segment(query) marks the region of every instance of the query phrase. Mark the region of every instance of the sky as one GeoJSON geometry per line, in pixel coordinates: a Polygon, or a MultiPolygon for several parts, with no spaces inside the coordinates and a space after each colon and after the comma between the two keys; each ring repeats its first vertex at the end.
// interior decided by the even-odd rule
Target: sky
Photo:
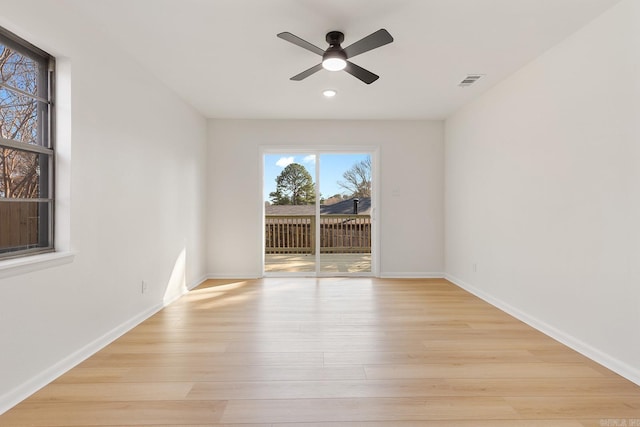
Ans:
{"type": "MultiPolygon", "coordinates": [[[[342,174],[354,165],[369,157],[369,154],[361,153],[359,154],[321,154],[319,159],[320,169],[320,192],[323,197],[327,198],[337,194],[341,194],[346,191],[338,185],[338,181],[343,181],[342,174]]],[[[269,201],[269,193],[276,191],[276,178],[286,166],[292,163],[297,163],[303,165],[308,171],[315,181],[316,156],[312,154],[268,154],[264,156],[264,184],[263,197],[265,201],[269,201]]]]}

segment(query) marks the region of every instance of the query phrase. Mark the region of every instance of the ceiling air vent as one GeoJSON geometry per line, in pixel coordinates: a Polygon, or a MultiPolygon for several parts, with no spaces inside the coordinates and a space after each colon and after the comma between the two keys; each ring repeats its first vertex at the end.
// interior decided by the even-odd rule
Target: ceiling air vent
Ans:
{"type": "Polygon", "coordinates": [[[471,85],[481,78],[484,74],[469,74],[457,85],[460,87],[467,87],[471,85]]]}

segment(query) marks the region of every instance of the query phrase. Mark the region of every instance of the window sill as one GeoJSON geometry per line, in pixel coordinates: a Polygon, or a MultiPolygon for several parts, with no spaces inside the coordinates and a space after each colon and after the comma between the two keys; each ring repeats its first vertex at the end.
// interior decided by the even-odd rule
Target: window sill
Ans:
{"type": "Polygon", "coordinates": [[[0,261],[0,279],[32,272],[66,264],[73,262],[76,253],[67,251],[65,252],[55,252],[12,259],[0,261]]]}

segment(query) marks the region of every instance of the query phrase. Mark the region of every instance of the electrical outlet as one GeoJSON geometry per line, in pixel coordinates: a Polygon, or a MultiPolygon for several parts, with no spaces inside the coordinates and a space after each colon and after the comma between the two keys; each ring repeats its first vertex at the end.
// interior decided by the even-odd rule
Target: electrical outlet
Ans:
{"type": "Polygon", "coordinates": [[[472,266],[472,270],[475,274],[477,271],[477,263],[473,263],[472,266]]]}
{"type": "Polygon", "coordinates": [[[148,285],[146,281],[143,280],[141,283],[141,292],[142,294],[146,293],[148,289],[148,285]]]}

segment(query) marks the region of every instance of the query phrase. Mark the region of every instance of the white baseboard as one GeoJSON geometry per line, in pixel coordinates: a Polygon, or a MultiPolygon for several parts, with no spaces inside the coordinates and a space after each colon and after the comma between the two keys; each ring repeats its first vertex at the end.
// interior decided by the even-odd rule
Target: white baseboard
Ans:
{"type": "Polygon", "coordinates": [[[194,289],[203,283],[208,279],[208,275],[204,275],[202,276],[187,286],[188,291],[190,291],[194,289]]]}
{"type": "MultiPolygon", "coordinates": [[[[16,388],[0,396],[0,415],[19,403],[71,369],[87,359],[117,339],[188,292],[188,291],[174,297],[168,302],[164,304],[157,304],[133,317],[69,355],[16,388]]],[[[203,282],[206,279],[204,277],[190,284],[186,289],[191,290],[203,282]]]]}
{"type": "Polygon", "coordinates": [[[258,279],[263,277],[262,273],[258,274],[254,273],[250,273],[242,274],[234,273],[224,274],[216,273],[214,274],[208,274],[206,279],[227,279],[231,280],[252,279],[258,279]]]}
{"type": "Polygon", "coordinates": [[[190,291],[194,289],[201,284],[207,280],[207,276],[205,275],[187,285],[186,286],[186,291],[179,291],[174,294],[170,294],[167,296],[165,296],[166,300],[164,301],[163,308],[171,304],[177,300],[190,291]]]}
{"type": "Polygon", "coordinates": [[[452,283],[469,292],[545,334],[611,370],[640,386],[640,370],[621,361],[601,350],[592,346],[557,328],[499,299],[492,296],[452,275],[446,274],[444,277],[452,283]]]}
{"type": "Polygon", "coordinates": [[[445,277],[445,274],[441,272],[381,272],[379,276],[381,278],[389,278],[391,279],[396,278],[401,279],[399,278],[418,279],[437,278],[441,279],[445,277]]]}
{"type": "MultiPolygon", "coordinates": [[[[440,279],[445,278],[445,273],[441,272],[384,272],[377,276],[372,276],[370,277],[391,278],[412,278],[417,279],[434,278],[438,278],[440,279]]],[[[227,279],[231,280],[250,279],[257,279],[265,277],[284,277],[276,273],[268,274],[270,273],[262,274],[251,273],[243,274],[234,273],[224,274],[217,273],[213,274],[208,274],[206,279],[227,279]]],[[[314,273],[287,273],[285,277],[316,277],[314,273]]],[[[351,275],[338,276],[339,277],[351,277],[351,275]]],[[[353,277],[360,277],[362,276],[353,275],[353,277]]]]}

